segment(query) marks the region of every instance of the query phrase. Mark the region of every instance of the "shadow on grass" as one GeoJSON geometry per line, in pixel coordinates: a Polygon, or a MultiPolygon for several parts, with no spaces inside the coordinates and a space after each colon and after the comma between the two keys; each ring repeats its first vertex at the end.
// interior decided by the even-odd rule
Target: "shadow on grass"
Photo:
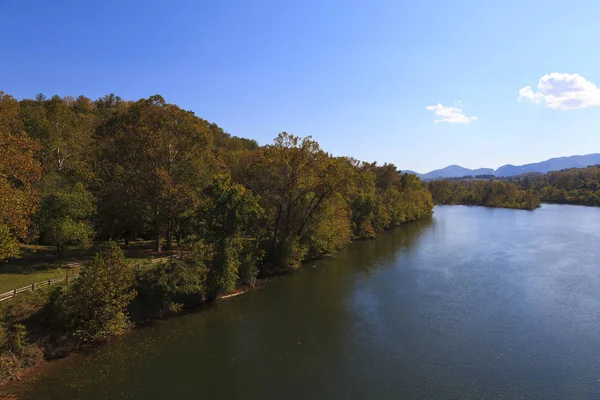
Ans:
{"type": "MultiPolygon", "coordinates": [[[[56,254],[56,248],[52,246],[23,245],[21,248],[21,258],[10,259],[4,263],[0,263],[0,274],[18,274],[22,275],[43,273],[64,267],[69,264],[74,263],[85,263],[90,261],[94,258],[96,254],[102,250],[103,246],[103,242],[98,242],[86,250],[75,246],[67,247],[62,258],[59,259],[56,254]]],[[[176,253],[180,250],[175,244],[173,250],[158,252],[154,251],[154,245],[153,241],[142,241],[138,242],[132,242],[126,246],[121,241],[120,246],[124,251],[126,258],[140,260],[159,257],[167,257],[176,253]]]]}

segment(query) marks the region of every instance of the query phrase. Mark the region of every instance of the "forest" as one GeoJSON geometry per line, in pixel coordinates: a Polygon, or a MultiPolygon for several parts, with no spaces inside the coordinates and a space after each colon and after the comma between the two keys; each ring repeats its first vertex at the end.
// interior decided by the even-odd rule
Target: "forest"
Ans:
{"type": "Polygon", "coordinates": [[[17,377],[19,372],[47,358],[57,357],[75,348],[105,341],[126,331],[134,323],[179,312],[184,308],[219,298],[241,284],[254,285],[258,278],[295,270],[307,259],[334,254],[353,239],[372,239],[385,230],[432,214],[433,202],[429,190],[415,175],[402,173],[393,165],[362,162],[348,157],[334,157],[322,150],[316,141],[283,132],[271,144],[260,147],[256,141],[232,136],[216,125],[157,96],[128,102],[113,94],[97,99],[37,95],[34,99],[19,100],[0,91],[0,262],[20,257],[23,242],[54,246],[56,258],[61,259],[74,247],[85,249],[99,242],[107,243],[91,262],[86,263],[69,289],[61,287],[13,301],[0,311],[0,381],[17,377]],[[137,240],[153,240],[155,252],[177,250],[181,256],[157,263],[130,264],[122,250],[137,240]]]}
{"type": "Polygon", "coordinates": [[[533,191],[540,198],[542,202],[562,204],[570,204],[592,206],[600,206],[600,166],[596,165],[585,168],[575,168],[558,171],[552,171],[545,174],[533,174],[508,178],[508,180],[518,185],[521,189],[533,191]]]}
{"type": "Polygon", "coordinates": [[[456,204],[519,209],[533,210],[540,206],[540,199],[534,191],[526,188],[518,187],[515,183],[498,180],[488,179],[481,180],[473,179],[458,179],[454,180],[438,180],[429,182],[428,187],[436,204],[456,204]]]}
{"type": "Polygon", "coordinates": [[[499,178],[489,175],[484,176],[453,178],[428,182],[428,187],[436,204],[458,204],[521,209],[534,209],[540,206],[540,202],[549,203],[594,206],[600,206],[600,166],[596,165],[585,168],[574,168],[557,171],[551,171],[545,174],[537,173],[499,178]]]}

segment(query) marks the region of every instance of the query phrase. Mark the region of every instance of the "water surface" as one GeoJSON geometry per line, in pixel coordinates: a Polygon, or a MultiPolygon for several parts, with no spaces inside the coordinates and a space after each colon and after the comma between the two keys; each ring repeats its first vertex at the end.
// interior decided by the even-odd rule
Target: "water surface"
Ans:
{"type": "Polygon", "coordinates": [[[540,210],[524,211],[457,206],[436,207],[433,219],[413,223],[387,233],[375,241],[353,243],[335,259],[321,260],[258,291],[215,304],[203,311],[163,321],[153,327],[137,330],[115,343],[75,355],[45,367],[35,382],[18,395],[24,399],[214,399],[592,399],[600,399],[600,208],[545,205],[540,210]]]}

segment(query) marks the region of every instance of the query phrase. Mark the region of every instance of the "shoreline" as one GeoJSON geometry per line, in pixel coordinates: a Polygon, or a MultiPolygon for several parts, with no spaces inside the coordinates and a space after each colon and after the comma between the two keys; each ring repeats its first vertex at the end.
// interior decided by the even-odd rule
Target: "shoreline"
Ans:
{"type": "MultiPolygon", "coordinates": [[[[188,308],[179,313],[160,318],[152,319],[138,323],[126,331],[125,336],[139,329],[149,328],[158,323],[190,313],[197,312],[201,312],[203,307],[216,302],[228,300],[255,291],[261,290],[270,282],[278,280],[273,277],[266,277],[268,278],[258,279],[256,284],[252,286],[245,284],[235,288],[233,292],[226,295],[222,295],[212,302],[188,308]]],[[[0,400],[19,400],[10,393],[1,393],[12,386],[25,385],[34,380],[39,370],[50,365],[55,362],[69,357],[72,355],[87,349],[110,345],[111,340],[90,346],[81,347],[66,351],[63,356],[44,360],[38,364],[17,374],[16,379],[11,379],[0,382],[0,400]]],[[[283,276],[289,273],[276,275],[283,276]]]]}
{"type": "MultiPolygon", "coordinates": [[[[200,304],[186,308],[178,313],[159,318],[151,319],[137,323],[125,332],[124,336],[136,330],[150,327],[154,324],[194,312],[202,312],[204,307],[220,301],[224,301],[241,296],[250,292],[261,290],[270,283],[275,282],[283,277],[291,274],[302,268],[314,267],[314,261],[332,257],[332,254],[324,254],[319,257],[308,259],[297,269],[281,271],[267,277],[258,279],[254,287],[247,284],[237,286],[232,293],[220,296],[213,301],[200,304]]],[[[48,359],[44,359],[41,363],[19,373],[19,380],[11,379],[0,382],[0,400],[18,400],[18,397],[9,397],[14,395],[6,392],[7,388],[14,386],[26,385],[35,379],[39,370],[48,366],[55,362],[87,349],[110,345],[112,340],[118,340],[118,337],[108,341],[94,344],[89,346],[75,347],[65,350],[61,356],[48,359]]],[[[389,229],[384,230],[382,234],[404,226],[408,224],[418,222],[432,217],[433,211],[431,215],[422,217],[416,220],[406,222],[402,224],[389,229]]],[[[362,241],[376,241],[378,237],[373,238],[362,238],[352,239],[349,244],[362,241]]]]}

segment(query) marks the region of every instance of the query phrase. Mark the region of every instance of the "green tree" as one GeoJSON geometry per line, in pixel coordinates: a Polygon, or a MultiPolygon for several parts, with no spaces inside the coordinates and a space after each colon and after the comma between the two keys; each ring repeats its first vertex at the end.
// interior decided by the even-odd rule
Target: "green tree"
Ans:
{"type": "Polygon", "coordinates": [[[111,241],[107,243],[103,251],[91,262],[83,267],[79,275],[66,295],[65,300],[65,313],[69,322],[68,331],[80,342],[87,343],[103,341],[120,334],[129,326],[130,322],[127,312],[127,307],[136,294],[133,288],[133,274],[131,268],[127,263],[121,250],[116,243],[111,241]]]}
{"type": "Polygon", "coordinates": [[[350,167],[348,173],[352,175],[345,195],[349,204],[351,215],[351,228],[353,232],[353,237],[360,239],[370,239],[375,238],[376,234],[373,220],[376,212],[379,206],[379,196],[376,189],[375,182],[375,174],[371,169],[369,164],[361,163],[357,160],[351,159],[347,159],[350,167]]]}
{"type": "Polygon", "coordinates": [[[307,238],[308,250],[307,255],[311,257],[317,257],[323,255],[335,255],[341,248],[349,243],[352,237],[349,212],[347,202],[339,192],[325,201],[320,212],[319,218],[315,218],[314,223],[310,224],[306,234],[307,238]]]}
{"type": "Polygon", "coordinates": [[[206,185],[214,172],[215,164],[211,149],[211,137],[205,122],[190,113],[168,103],[161,96],[153,96],[148,99],[143,99],[129,106],[127,111],[109,120],[100,130],[100,135],[103,139],[101,146],[101,158],[103,162],[101,177],[103,183],[100,195],[100,202],[112,205],[112,216],[105,226],[116,226],[120,232],[136,230],[143,224],[154,234],[157,252],[161,250],[161,240],[165,238],[167,249],[171,247],[172,240],[176,234],[179,219],[199,204],[198,194],[206,185]]]}
{"type": "Polygon", "coordinates": [[[59,173],[75,180],[86,181],[93,179],[93,173],[92,169],[94,112],[93,105],[89,100],[83,97],[76,99],[69,97],[62,98],[55,96],[48,100],[41,98],[37,100],[25,100],[21,102],[21,114],[25,128],[29,135],[40,142],[41,146],[40,160],[45,174],[59,173]]]}
{"type": "Polygon", "coordinates": [[[364,164],[363,168],[374,175],[375,185],[375,195],[371,197],[368,204],[371,208],[370,221],[366,226],[378,232],[398,226],[406,222],[413,221],[432,214],[433,202],[429,191],[422,183],[419,178],[412,174],[403,174],[392,164],[385,164],[380,166],[374,164],[364,164]]]}
{"type": "Polygon", "coordinates": [[[43,240],[56,246],[58,258],[63,257],[65,246],[77,244],[87,249],[92,243],[94,232],[90,219],[95,211],[95,200],[92,193],[86,189],[82,183],[71,184],[63,177],[57,174],[53,174],[45,177],[40,192],[41,196],[40,209],[34,218],[43,240]]]}
{"type": "Polygon", "coordinates": [[[344,187],[347,178],[344,174],[344,161],[333,158],[320,149],[319,145],[309,137],[303,139],[283,132],[275,139],[274,144],[265,148],[260,157],[255,160],[248,170],[251,176],[249,184],[253,191],[261,194],[261,204],[266,213],[266,220],[262,222],[265,229],[265,239],[269,242],[267,255],[270,261],[278,267],[286,269],[297,268],[310,249],[310,238],[307,234],[309,227],[323,217],[327,202],[344,187]]]}
{"type": "Polygon", "coordinates": [[[136,274],[135,287],[138,294],[136,300],[141,306],[140,314],[147,318],[162,317],[166,315],[178,313],[187,305],[195,305],[203,301],[206,285],[206,270],[205,260],[194,257],[189,257],[185,259],[170,259],[165,262],[155,263],[143,268],[136,274]]]}
{"type": "MultiPolygon", "coordinates": [[[[210,299],[214,299],[221,295],[229,292],[234,289],[239,276],[239,269],[243,262],[253,262],[248,257],[248,253],[244,254],[244,240],[242,236],[244,232],[256,219],[262,211],[256,198],[251,191],[239,184],[232,183],[230,177],[225,175],[217,175],[211,184],[203,191],[209,202],[203,212],[206,223],[204,230],[205,241],[213,246],[212,257],[207,277],[207,292],[210,299]]],[[[251,267],[247,267],[246,273],[251,274],[251,267]]],[[[253,276],[246,276],[246,280],[251,280],[253,276]]]]}

